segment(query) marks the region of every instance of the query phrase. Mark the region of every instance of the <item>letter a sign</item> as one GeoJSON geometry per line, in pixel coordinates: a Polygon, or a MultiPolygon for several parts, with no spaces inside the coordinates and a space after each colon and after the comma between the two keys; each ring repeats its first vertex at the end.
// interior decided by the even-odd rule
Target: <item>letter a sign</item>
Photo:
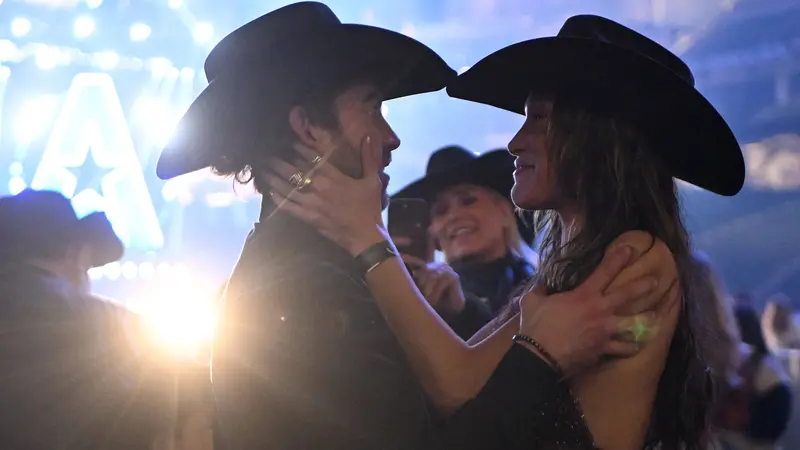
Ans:
{"type": "Polygon", "coordinates": [[[105,211],[116,232],[127,246],[143,250],[154,250],[162,247],[164,239],[123,112],[112,78],[105,73],[83,73],[74,77],[61,111],[57,118],[31,185],[35,189],[46,189],[59,191],[71,198],[78,215],[83,215],[93,211],[105,211]],[[87,184],[86,177],[96,177],[96,183],[87,184]],[[87,167],[93,169],[90,175],[87,167]]]}

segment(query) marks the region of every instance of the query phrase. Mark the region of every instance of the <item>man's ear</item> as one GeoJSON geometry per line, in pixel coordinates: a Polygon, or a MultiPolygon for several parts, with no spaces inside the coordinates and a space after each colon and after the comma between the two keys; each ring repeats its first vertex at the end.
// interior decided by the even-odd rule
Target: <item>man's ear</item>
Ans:
{"type": "Polygon", "coordinates": [[[312,123],[309,119],[306,109],[301,106],[294,106],[289,113],[289,124],[292,130],[299,140],[305,145],[322,152],[328,151],[332,143],[332,137],[330,131],[316,125],[312,123]]]}

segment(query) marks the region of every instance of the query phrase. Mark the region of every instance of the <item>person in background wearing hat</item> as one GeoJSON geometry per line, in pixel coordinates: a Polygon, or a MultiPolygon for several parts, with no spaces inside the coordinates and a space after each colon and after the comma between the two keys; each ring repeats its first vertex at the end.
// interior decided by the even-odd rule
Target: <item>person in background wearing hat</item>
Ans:
{"type": "Polygon", "coordinates": [[[0,265],[0,328],[4,337],[0,342],[0,403],[7,406],[0,415],[0,446],[4,449],[113,449],[149,450],[164,421],[162,402],[168,395],[171,384],[162,382],[165,372],[156,370],[156,359],[151,349],[137,348],[148,357],[141,359],[131,345],[131,333],[137,330],[136,318],[119,306],[99,300],[89,294],[88,270],[120,259],[125,249],[104,214],[97,211],[79,220],[68,198],[56,192],[27,189],[14,196],[0,198],[0,248],[3,256],[0,265]]]}
{"type": "MultiPolygon", "coordinates": [[[[622,357],[609,357],[564,375],[561,394],[554,390],[550,408],[538,411],[533,407],[500,413],[498,427],[509,432],[524,423],[539,433],[541,446],[528,448],[702,449],[708,438],[708,414],[711,402],[705,350],[698,328],[701,298],[695,297],[688,234],[682,222],[675,177],[721,195],[734,196],[744,184],[745,168],[740,145],[724,120],[694,86],[690,69],[676,56],[653,41],[617,23],[601,17],[585,15],[568,18],[557,36],[519,42],[485,57],[447,86],[448,95],[526,115],[525,123],[508,145],[516,159],[512,199],[519,208],[537,213],[543,233],[539,265],[528,295],[521,298],[521,316],[500,317],[491,336],[473,346],[466,346],[431,312],[396,258],[375,268],[367,278],[369,287],[435,403],[452,408],[466,403],[480,391],[514,341],[529,343],[546,356],[557,342],[546,342],[527,327],[533,306],[562,301],[559,297],[589,279],[605,255],[622,244],[656,264],[645,273],[655,276],[655,290],[617,312],[624,315],[646,304],[652,320],[609,323],[620,331],[620,339],[633,339],[640,350],[622,357]],[[557,425],[541,429],[542,415],[557,425]]],[[[377,245],[390,245],[375,204],[362,191],[371,189],[375,198],[374,180],[354,180],[330,168],[316,172],[314,182],[327,188],[286,194],[284,185],[276,181],[271,186],[289,198],[283,209],[313,224],[322,233],[351,251],[377,245]]],[[[495,448],[522,448],[497,443],[495,448]]],[[[629,275],[623,272],[615,282],[622,282],[629,275]]],[[[522,382],[512,389],[528,390],[522,382]]],[[[535,331],[544,334],[547,326],[535,331]]]]}
{"type": "MultiPolygon", "coordinates": [[[[436,248],[442,251],[446,262],[424,261],[409,255],[402,255],[423,295],[460,337],[469,339],[499,313],[507,304],[514,290],[533,275],[534,267],[527,259],[523,248],[532,242],[534,234],[516,215],[509,197],[513,182],[514,158],[505,150],[490,151],[478,156],[460,147],[450,146],[435,151],[430,157],[425,176],[395,193],[393,198],[422,198],[431,206],[431,224],[429,232],[436,248]]],[[[403,235],[391,237],[401,251],[405,243],[403,235]]]]}
{"type": "Polygon", "coordinates": [[[89,293],[91,288],[88,270],[121,259],[124,253],[124,247],[104,213],[96,212],[78,220],[68,199],[54,191],[37,191],[28,189],[15,196],[0,198],[0,233],[3,240],[4,269],[19,269],[19,264],[57,275],[71,284],[78,292],[89,293]]]}
{"type": "MultiPolygon", "coordinates": [[[[227,286],[213,351],[212,378],[216,400],[215,445],[224,450],[277,449],[416,449],[430,426],[424,394],[363,279],[393,254],[379,247],[358,258],[326,239],[312,227],[275,208],[280,198],[264,197],[260,221],[250,235],[227,286]]],[[[225,37],[209,55],[205,68],[210,84],[191,105],[157,164],[157,175],[166,179],[206,167],[244,183],[254,179],[255,188],[266,194],[270,173],[298,160],[292,147],[302,144],[317,151],[316,167],[335,167],[351,176],[376,182],[376,218],[387,203],[385,169],[400,142],[381,114],[381,101],[442,89],[456,73],[428,47],[403,35],[375,27],[341,23],[329,8],[320,3],[304,2],[283,7],[250,22],[225,37]],[[365,163],[361,155],[369,148],[376,158],[365,163]]],[[[428,448],[475,448],[462,445],[463,430],[478,430],[491,423],[479,410],[494,416],[497,410],[516,403],[530,405],[550,398],[507,392],[475,398],[474,407],[458,416],[459,423],[427,441],[428,448]]],[[[592,315],[561,314],[550,320],[564,330],[587,330],[562,341],[568,344],[551,351],[577,361],[595,358],[609,338],[597,328],[610,319],[610,311],[592,315]]],[[[494,390],[510,384],[502,381],[526,376],[533,380],[552,369],[529,352],[511,354],[494,390]]],[[[294,190],[310,191],[327,188],[315,183],[311,164],[285,175],[294,190]]],[[[634,295],[627,291],[611,296],[586,288],[601,301],[620,302],[634,295]]],[[[603,273],[620,271],[626,259],[609,260],[603,273]]],[[[557,310],[574,301],[552,306],[557,310]]]]}

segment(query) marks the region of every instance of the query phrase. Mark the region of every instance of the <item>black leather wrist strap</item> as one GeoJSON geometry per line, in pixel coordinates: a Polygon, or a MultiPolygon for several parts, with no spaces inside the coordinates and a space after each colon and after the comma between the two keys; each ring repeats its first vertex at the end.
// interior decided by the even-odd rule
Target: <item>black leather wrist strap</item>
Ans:
{"type": "Polygon", "coordinates": [[[370,246],[354,258],[359,267],[363,275],[365,275],[369,273],[381,264],[387,260],[398,255],[392,244],[388,241],[383,241],[370,246]]]}

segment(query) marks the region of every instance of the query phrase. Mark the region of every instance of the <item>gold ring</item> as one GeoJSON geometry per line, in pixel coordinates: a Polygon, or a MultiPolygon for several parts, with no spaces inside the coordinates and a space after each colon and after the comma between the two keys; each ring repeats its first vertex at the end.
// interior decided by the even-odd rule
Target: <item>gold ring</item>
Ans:
{"type": "Polygon", "coordinates": [[[302,180],[299,186],[295,188],[299,191],[301,191],[310,185],[311,185],[312,181],[310,177],[306,175],[302,180]]]}
{"type": "Polygon", "coordinates": [[[303,185],[306,178],[304,173],[300,171],[296,172],[290,176],[289,180],[288,180],[291,185],[297,188],[298,188],[303,185]]]}

